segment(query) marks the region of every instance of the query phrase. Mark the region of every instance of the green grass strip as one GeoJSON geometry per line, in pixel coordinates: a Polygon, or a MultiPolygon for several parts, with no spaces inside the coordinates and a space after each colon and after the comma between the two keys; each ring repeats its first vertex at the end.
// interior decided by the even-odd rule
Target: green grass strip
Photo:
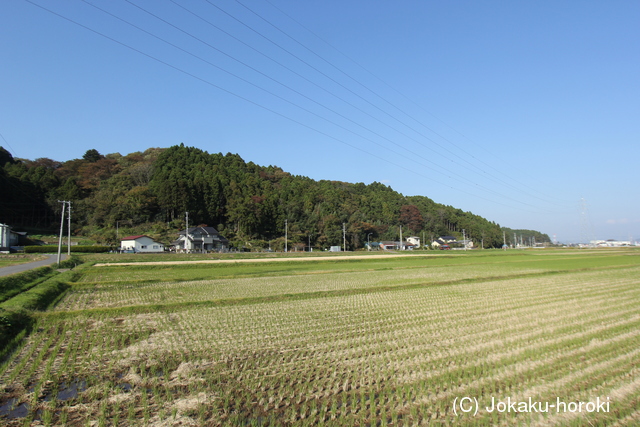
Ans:
{"type": "Polygon", "coordinates": [[[49,266],[42,267],[0,278],[0,303],[8,300],[16,295],[29,289],[57,273],[49,266]]]}

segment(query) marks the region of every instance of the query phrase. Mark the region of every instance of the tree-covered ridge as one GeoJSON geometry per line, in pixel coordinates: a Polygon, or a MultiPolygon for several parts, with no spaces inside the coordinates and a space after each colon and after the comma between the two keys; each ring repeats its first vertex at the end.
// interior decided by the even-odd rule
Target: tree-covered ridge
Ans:
{"type": "Polygon", "coordinates": [[[484,247],[500,247],[503,241],[503,233],[499,225],[471,213],[437,203],[424,196],[406,197],[381,183],[363,184],[321,180],[316,181],[304,176],[294,176],[275,166],[261,166],[245,161],[237,154],[214,154],[182,144],[165,149],[153,148],[123,156],[117,153],[104,156],[91,149],[82,158],[61,162],[43,158],[34,160],[14,159],[4,148],[0,152],[0,177],[3,194],[0,221],[17,226],[55,227],[59,220],[60,200],[72,200],[74,229],[103,243],[117,243],[116,228],[146,234],[163,239],[172,239],[176,230],[184,227],[185,212],[189,212],[189,224],[206,224],[216,227],[226,237],[240,245],[255,247],[271,246],[277,248],[283,239],[286,221],[290,247],[310,244],[318,249],[342,244],[343,223],[346,228],[348,249],[361,248],[367,240],[397,240],[401,225],[404,236],[417,235],[429,240],[442,234],[460,234],[464,228],[468,237],[478,242],[484,240],[484,247]]]}

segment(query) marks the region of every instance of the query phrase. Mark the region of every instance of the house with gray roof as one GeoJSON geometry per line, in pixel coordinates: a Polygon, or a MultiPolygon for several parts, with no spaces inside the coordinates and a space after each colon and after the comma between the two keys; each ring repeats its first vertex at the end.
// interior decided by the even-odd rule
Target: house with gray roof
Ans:
{"type": "Polygon", "coordinates": [[[219,234],[219,233],[215,228],[207,226],[198,226],[196,227],[190,227],[186,230],[181,231],[177,240],[172,243],[175,250],[179,252],[198,252],[221,251],[225,251],[229,249],[229,241],[219,234]]]}

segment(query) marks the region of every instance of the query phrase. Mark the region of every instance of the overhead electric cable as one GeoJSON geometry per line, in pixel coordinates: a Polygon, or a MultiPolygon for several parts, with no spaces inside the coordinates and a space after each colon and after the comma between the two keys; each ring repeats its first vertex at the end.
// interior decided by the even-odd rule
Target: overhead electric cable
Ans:
{"type": "Polygon", "coordinates": [[[478,198],[505,206],[509,206],[451,186],[386,159],[324,132],[318,129],[308,125],[240,95],[226,89],[209,81],[153,56],[125,43],[56,12],[30,0],[23,0],[52,14],[70,22],[105,38],[144,56],[200,81],[215,88],[256,106],[293,122],[308,129],[312,130],[326,137],[334,140],[397,167],[449,188],[463,193],[478,198]]]}
{"type": "MultiPolygon", "coordinates": [[[[505,172],[499,170],[478,158],[428,126],[370,88],[309,48],[296,39],[240,1],[236,0],[236,2],[289,38],[353,81],[380,99],[455,147],[470,157],[497,172],[498,176],[491,174],[463,158],[425,135],[410,127],[415,132],[432,142],[449,153],[459,158],[473,168],[478,170],[488,178],[507,186],[518,191],[523,191],[500,177],[505,172]]],[[[381,82],[423,110],[443,123],[443,121],[419,105],[363,66],[338,49],[311,30],[269,1],[270,0],[264,0],[277,10],[323,42],[347,58],[381,82]]],[[[545,199],[530,193],[526,193],[532,197],[547,202],[558,205],[549,199],[545,199]]],[[[537,192],[542,193],[521,182],[511,178],[510,179],[525,187],[537,192]]],[[[552,196],[555,200],[561,200],[552,196]]]]}
{"type": "MultiPolygon", "coordinates": [[[[246,97],[233,92],[212,82],[154,56],[85,25],[34,2],[30,0],[25,1],[39,8],[74,24],[131,50],[168,67],[193,78],[219,90],[272,113],[326,137],[336,141],[397,167],[405,170],[441,185],[464,194],[504,206],[511,207],[502,203],[463,190],[444,183],[386,159],[329,134],[257,102],[246,97]]],[[[514,208],[520,210],[524,209],[514,208]]]]}
{"type": "MultiPolygon", "coordinates": [[[[0,136],[7,146],[8,146],[12,153],[13,157],[17,157],[17,156],[14,149],[12,147],[2,134],[0,132],[0,136]]],[[[2,166],[4,165],[0,165],[0,167],[2,166]]]]}
{"type": "MultiPolygon", "coordinates": [[[[263,34],[209,0],[204,0],[208,3],[226,15],[290,55],[319,73],[338,85],[383,113],[394,119],[403,125],[413,130],[424,138],[429,140],[476,169],[490,178],[518,190],[507,182],[498,178],[493,177],[475,165],[469,162],[442,146],[425,135],[417,131],[399,119],[377,106],[331,77],[300,57],[263,34]]],[[[355,108],[395,131],[419,144],[425,148],[445,158],[451,162],[459,166],[464,167],[462,164],[436,151],[400,130],[386,123],[357,107],[355,108]]],[[[344,74],[353,79],[345,73],[301,43],[239,1],[236,2],[284,34],[321,59],[340,71],[344,74]]],[[[507,196],[502,196],[507,198],[529,206],[536,207],[533,205],[519,201],[507,196]]],[[[411,151],[392,141],[390,141],[408,151],[411,151]]],[[[182,7],[174,0],[170,0],[175,4],[182,7]]],[[[487,190],[499,194],[491,190],[487,190]]]]}
{"type": "MultiPolygon", "coordinates": [[[[86,0],[82,0],[87,4],[173,47],[245,82],[275,97],[357,136],[377,145],[420,165],[423,166],[413,158],[404,156],[396,151],[345,127],[281,96],[275,93],[257,85],[233,73],[158,36],[124,19],[93,4],[86,0]]],[[[449,174],[450,171],[434,162],[398,144],[392,140],[381,135],[363,126],[329,107],[322,104],[247,64],[226,53],[195,36],[147,10],[133,3],[129,0],[124,0],[126,1],[144,12],[215,50],[290,90],[318,105],[378,136],[418,157],[449,174]]],[[[454,175],[449,175],[448,178],[463,183],[463,180],[470,184],[488,192],[511,201],[535,208],[536,206],[520,201],[483,186],[467,178],[461,178],[454,175]]]]}

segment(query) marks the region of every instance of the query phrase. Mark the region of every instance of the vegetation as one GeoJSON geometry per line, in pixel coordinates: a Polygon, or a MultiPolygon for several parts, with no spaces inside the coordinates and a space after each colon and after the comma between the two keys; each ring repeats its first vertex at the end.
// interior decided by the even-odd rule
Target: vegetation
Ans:
{"type": "MultiPolygon", "coordinates": [[[[29,330],[34,321],[34,312],[44,310],[54,305],[69,287],[69,282],[78,278],[77,274],[73,270],[59,273],[47,266],[0,278],[0,359],[11,351],[29,330]]],[[[59,264],[59,268],[71,268],[83,262],[78,258],[74,256],[59,264]]]]}
{"type": "Polygon", "coordinates": [[[0,368],[0,385],[6,393],[0,405],[11,405],[24,415],[2,420],[9,426],[27,425],[37,420],[43,425],[185,425],[236,426],[259,425],[403,426],[424,425],[638,425],[638,363],[640,352],[640,251],[629,249],[606,251],[490,251],[391,258],[325,260],[312,258],[294,262],[227,262],[192,266],[93,266],[75,271],[78,277],[55,310],[34,315],[33,332],[18,351],[0,368]],[[610,401],[607,412],[486,412],[492,399],[545,402],[610,401]],[[467,396],[479,399],[479,413],[454,413],[454,400],[467,396]]]}
{"type": "MultiPolygon", "coordinates": [[[[72,253],[101,253],[108,252],[114,248],[110,246],[88,245],[72,245],[70,249],[72,253]]],[[[25,246],[24,249],[25,253],[56,253],[58,249],[58,245],[41,245],[39,246],[25,246]]],[[[68,249],[66,245],[63,245],[62,253],[66,253],[68,249]]]]}
{"type": "Polygon", "coordinates": [[[35,285],[44,278],[50,277],[55,272],[48,266],[47,266],[3,277],[0,277],[0,303],[18,294],[35,285]]]}
{"type": "Polygon", "coordinates": [[[177,230],[185,226],[184,213],[189,212],[190,224],[207,224],[216,228],[238,248],[257,250],[269,248],[280,250],[284,247],[285,221],[288,221],[288,244],[290,249],[301,250],[309,244],[320,249],[342,244],[342,224],[347,224],[347,247],[351,250],[363,247],[369,235],[374,240],[397,240],[400,225],[405,236],[413,234],[431,239],[442,234],[452,234],[461,237],[463,228],[470,239],[484,242],[484,248],[499,247],[503,244],[503,233],[499,225],[471,213],[437,203],[424,196],[405,196],[380,183],[365,184],[314,180],[301,176],[294,176],[275,166],[259,166],[234,154],[211,154],[196,148],[180,145],[165,149],[153,148],[123,156],[118,153],[103,155],[91,149],[82,158],[61,162],[43,158],[33,160],[15,159],[0,146],[0,187],[4,193],[0,210],[0,220],[16,226],[54,227],[58,224],[61,205],[58,200],[73,201],[73,231],[101,244],[116,245],[119,238],[129,234],[144,234],[161,241],[173,241],[177,230]]]}
{"type": "Polygon", "coordinates": [[[504,226],[503,231],[505,232],[505,236],[508,236],[508,244],[513,245],[515,237],[515,242],[518,244],[522,242],[524,245],[529,246],[532,241],[536,243],[552,243],[548,235],[534,230],[518,229],[511,229],[504,226]]]}

